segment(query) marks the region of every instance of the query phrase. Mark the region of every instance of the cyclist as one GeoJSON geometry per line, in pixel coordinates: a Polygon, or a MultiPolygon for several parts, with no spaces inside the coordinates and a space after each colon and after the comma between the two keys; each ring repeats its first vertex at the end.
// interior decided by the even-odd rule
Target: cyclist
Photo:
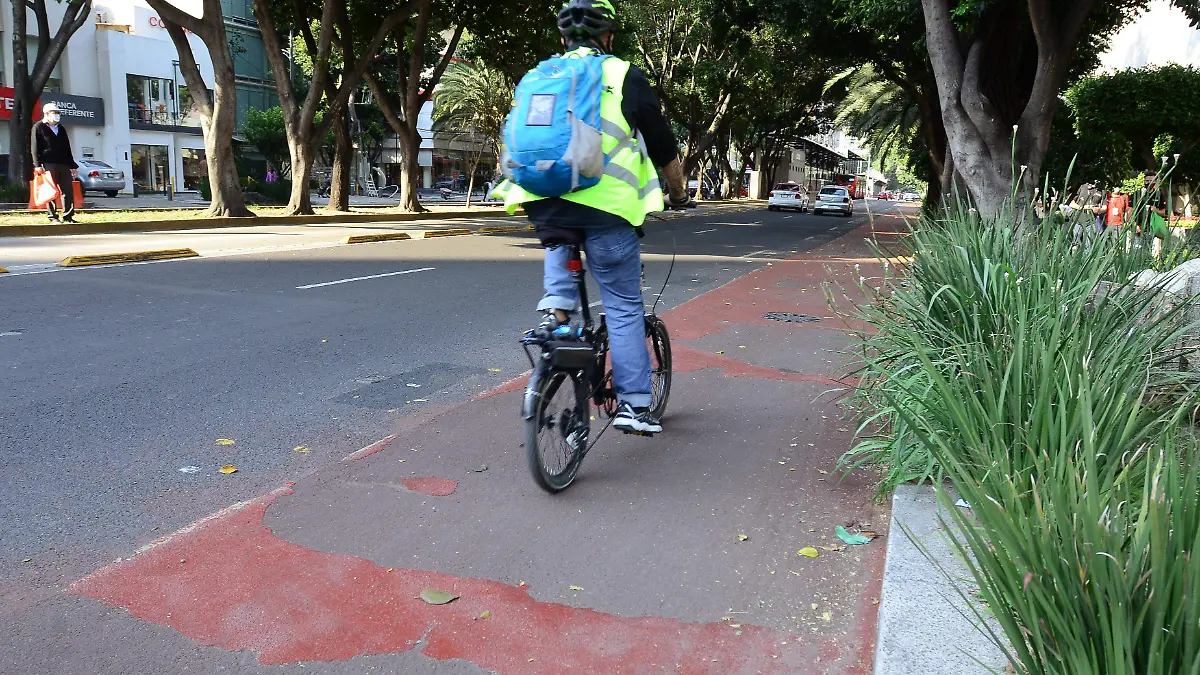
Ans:
{"type": "MultiPolygon", "coordinates": [[[[627,433],[661,433],[662,423],[651,414],[651,364],[645,336],[641,261],[638,241],[646,214],[664,209],[664,197],[654,167],[661,167],[669,188],[667,205],[676,208],[693,207],[677,154],[677,141],[642,70],[619,58],[610,58],[603,62],[602,125],[606,137],[628,139],[609,151],[610,161],[599,184],[555,198],[541,198],[506,180],[492,194],[503,199],[509,214],[521,205],[545,242],[548,233],[565,231],[582,242],[592,274],[598,283],[607,319],[614,386],[618,399],[618,410],[612,426],[627,433]]],[[[618,23],[612,0],[566,0],[558,15],[564,49],[585,56],[592,52],[609,54],[618,23]]],[[[547,334],[566,322],[579,305],[578,291],[567,268],[567,248],[560,246],[547,248],[544,271],[544,296],[536,308],[546,315],[537,330],[547,334]]]]}

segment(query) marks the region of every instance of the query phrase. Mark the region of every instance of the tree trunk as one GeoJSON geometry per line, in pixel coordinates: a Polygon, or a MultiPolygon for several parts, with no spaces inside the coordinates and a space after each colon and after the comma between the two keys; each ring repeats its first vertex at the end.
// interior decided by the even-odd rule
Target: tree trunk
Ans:
{"type": "MultiPolygon", "coordinates": [[[[953,155],[955,175],[960,178],[984,220],[1000,215],[1015,192],[1023,197],[1015,210],[1019,218],[1038,181],[1048,143],[1050,127],[1069,62],[1094,5],[1094,0],[1082,0],[1055,6],[1048,0],[1028,0],[1026,7],[1037,48],[1037,57],[1031,78],[1025,77],[1018,60],[1009,57],[1016,47],[992,41],[1009,39],[1003,31],[992,30],[994,22],[985,22],[972,37],[960,35],[951,16],[948,0],[922,0],[928,51],[934,73],[947,140],[947,156],[953,155]]],[[[943,183],[943,193],[950,194],[950,184],[943,183]]]]}
{"type": "MultiPolygon", "coordinates": [[[[254,215],[246,206],[235,163],[232,140],[236,124],[236,89],[233,60],[225,40],[221,40],[221,44],[209,49],[214,69],[214,99],[205,121],[202,116],[207,167],[212,198],[207,214],[212,217],[248,217],[254,215]]],[[[193,78],[187,76],[193,68],[182,68],[182,62],[181,67],[190,90],[203,97],[205,90],[197,68],[193,78]]],[[[219,32],[224,35],[224,23],[218,18],[219,32]]]]}
{"type": "Polygon", "coordinates": [[[32,159],[30,155],[32,127],[33,100],[27,106],[24,101],[29,99],[27,94],[14,93],[14,106],[9,124],[10,134],[9,146],[10,148],[8,173],[10,182],[17,184],[24,184],[32,180],[32,159]]]}
{"type": "Polygon", "coordinates": [[[471,207],[471,198],[474,186],[476,162],[471,165],[468,183],[468,188],[466,198],[466,206],[465,208],[469,210],[471,207]]]}
{"type": "MultiPolygon", "coordinates": [[[[205,155],[212,198],[208,212],[210,217],[248,217],[254,215],[246,206],[235,163],[232,138],[235,132],[236,118],[236,90],[232,59],[227,48],[220,48],[211,51],[218,56],[213,58],[215,75],[214,102],[208,122],[201,121],[204,128],[205,155]]],[[[203,95],[204,90],[189,84],[189,89],[203,95]]],[[[202,79],[198,84],[202,86],[202,79]]]]}
{"type": "Polygon", "coordinates": [[[311,196],[309,185],[312,176],[314,151],[308,143],[296,142],[289,137],[289,151],[292,169],[292,188],[287,210],[287,215],[312,215],[314,211],[311,202],[311,196]]]}
{"type": "Polygon", "coordinates": [[[45,0],[11,0],[14,104],[9,124],[10,130],[9,178],[15,183],[22,184],[32,180],[32,159],[30,155],[31,136],[35,106],[44,89],[70,38],[90,17],[92,0],[71,0],[67,2],[58,28],[52,34],[45,0]],[[37,25],[38,55],[31,68],[28,57],[28,45],[27,14],[33,12],[37,25]]]}
{"type": "Polygon", "coordinates": [[[331,211],[345,212],[349,211],[351,165],[353,161],[354,150],[345,109],[338,113],[333,125],[335,140],[335,148],[329,201],[326,208],[331,211]]]}
{"type": "Polygon", "coordinates": [[[251,217],[255,215],[246,206],[235,163],[232,139],[236,124],[236,85],[233,60],[218,0],[205,0],[204,16],[199,19],[159,0],[149,0],[150,7],[159,13],[179,56],[179,67],[200,115],[205,147],[205,158],[212,197],[207,214],[211,217],[251,217]],[[208,50],[214,69],[213,98],[207,96],[207,88],[195,60],[185,29],[199,36],[208,50]]]}
{"type": "Polygon", "coordinates": [[[421,169],[419,165],[419,151],[421,140],[419,133],[414,129],[405,128],[398,134],[401,152],[401,181],[400,206],[403,210],[415,213],[419,213],[428,211],[420,203],[418,194],[421,178],[421,169]]]}

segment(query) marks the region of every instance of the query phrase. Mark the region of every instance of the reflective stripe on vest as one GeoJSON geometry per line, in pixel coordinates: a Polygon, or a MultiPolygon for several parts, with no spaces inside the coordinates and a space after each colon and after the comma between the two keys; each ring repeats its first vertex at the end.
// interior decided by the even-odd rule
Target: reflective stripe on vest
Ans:
{"type": "MultiPolygon", "coordinates": [[[[601,120],[602,146],[606,159],[606,167],[599,183],[592,187],[563,195],[563,199],[595,208],[621,217],[637,227],[644,222],[646,214],[664,210],[663,195],[657,174],[647,154],[645,142],[640,133],[634,134],[621,111],[624,80],[630,66],[628,62],[615,58],[608,58],[602,65],[602,83],[605,88],[601,95],[601,120]]],[[[492,194],[505,200],[506,209],[511,215],[523,203],[544,199],[505,180],[492,194]]],[[[586,47],[575,52],[582,56],[590,52],[586,47]]]]}

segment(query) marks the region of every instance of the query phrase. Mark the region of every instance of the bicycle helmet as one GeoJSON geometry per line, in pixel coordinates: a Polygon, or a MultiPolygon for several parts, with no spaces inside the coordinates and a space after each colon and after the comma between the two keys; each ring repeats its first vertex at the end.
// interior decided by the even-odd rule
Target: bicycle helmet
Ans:
{"type": "Polygon", "coordinates": [[[567,0],[558,14],[558,26],[564,38],[569,43],[594,40],[607,33],[616,32],[617,22],[615,9],[611,0],[567,0]]]}

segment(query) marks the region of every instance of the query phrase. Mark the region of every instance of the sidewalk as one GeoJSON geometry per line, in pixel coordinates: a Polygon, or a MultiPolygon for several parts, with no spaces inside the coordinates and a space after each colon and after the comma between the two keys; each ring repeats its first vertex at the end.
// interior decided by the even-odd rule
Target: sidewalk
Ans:
{"type": "Polygon", "coordinates": [[[817,673],[865,675],[871,672],[889,510],[873,501],[872,477],[855,474],[841,481],[833,464],[850,443],[852,427],[834,401],[847,365],[839,352],[853,341],[845,324],[827,309],[821,284],[825,279],[852,291],[859,275],[853,265],[869,255],[864,227],[805,256],[775,262],[663,314],[673,339],[674,378],[664,434],[650,440],[607,432],[586,460],[574,487],[555,497],[540,492],[526,472],[519,416],[522,378],[465,404],[443,407],[399,421],[392,434],[324,470],[254,500],[230,507],[71,584],[61,609],[103,627],[74,633],[74,653],[101,652],[109,673],[177,671],[181,654],[201,671],[261,672],[249,662],[298,666],[370,657],[359,666],[391,672],[604,673],[817,673]],[[833,531],[839,525],[877,531],[881,536],[867,545],[843,547],[833,531]],[[437,607],[416,598],[427,587],[461,596],[437,607]],[[766,319],[768,313],[790,313],[788,322],[766,319]],[[796,554],[804,547],[817,547],[816,559],[796,554]]]}

